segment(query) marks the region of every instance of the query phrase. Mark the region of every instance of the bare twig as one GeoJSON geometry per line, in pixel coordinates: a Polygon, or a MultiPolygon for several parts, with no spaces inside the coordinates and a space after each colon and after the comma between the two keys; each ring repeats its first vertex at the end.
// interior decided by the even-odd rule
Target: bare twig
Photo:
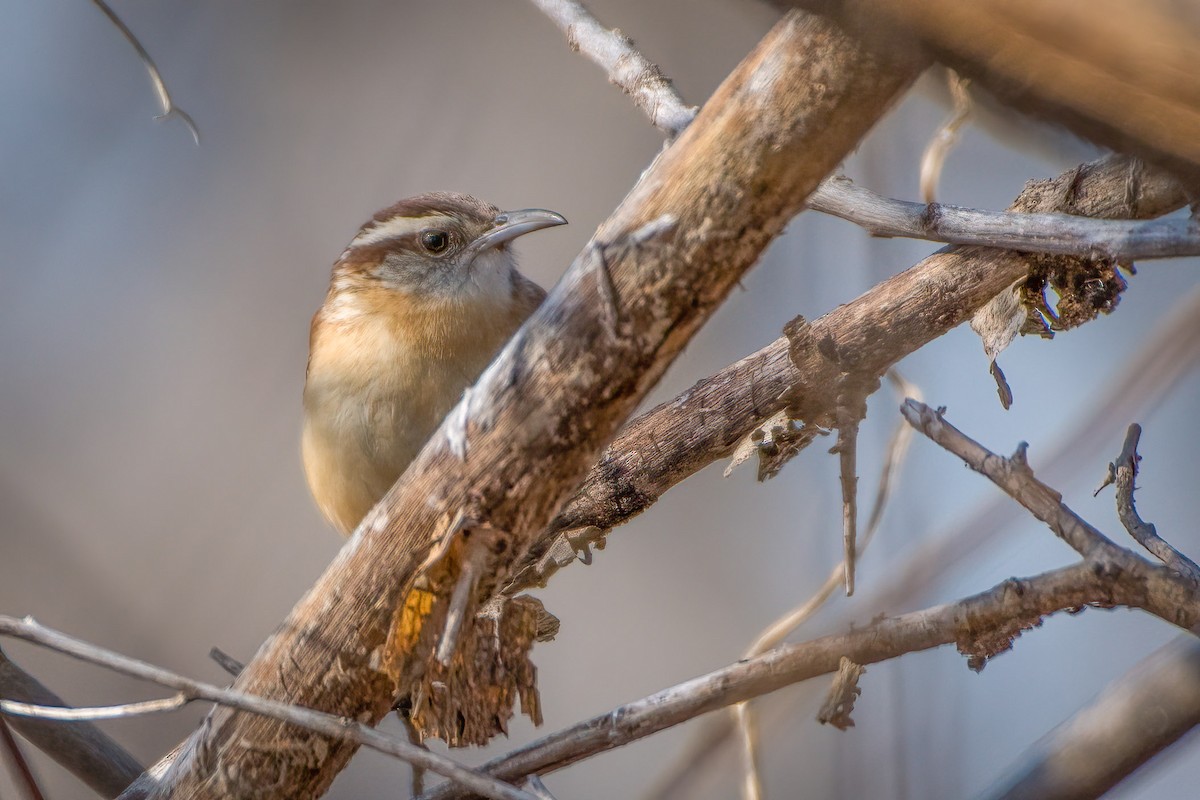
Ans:
{"type": "Polygon", "coordinates": [[[13,735],[5,719],[0,716],[0,763],[8,761],[14,773],[14,781],[28,800],[45,800],[37,780],[16,739],[13,735]]]}
{"type": "Polygon", "coordinates": [[[1200,643],[1192,636],[1180,636],[1106,687],[1093,702],[1051,732],[1024,754],[1015,773],[981,796],[981,800],[1017,800],[1025,798],[1044,800],[1080,800],[1099,797],[1200,724],[1200,643]]]}
{"type": "Polygon", "coordinates": [[[372,729],[356,721],[196,681],[156,666],[87,643],[41,625],[30,618],[20,619],[0,614],[0,634],[25,640],[120,673],[178,690],[186,699],[212,702],[232,708],[278,719],[329,736],[354,742],[396,757],[446,777],[482,795],[500,800],[534,800],[530,794],[466,768],[447,758],[372,729]]]}
{"type": "Polygon", "coordinates": [[[984,211],[936,203],[926,204],[887,198],[854,184],[844,176],[824,181],[808,202],[811,208],[851,221],[877,236],[899,236],[966,245],[978,245],[1023,251],[1127,261],[1200,255],[1200,224],[1189,218],[1143,221],[1091,219],[1065,214],[984,211]]]}
{"type": "Polygon", "coordinates": [[[1123,448],[1114,465],[1118,515],[1122,523],[1131,536],[1168,567],[1196,584],[1200,584],[1200,567],[1159,536],[1154,525],[1141,520],[1134,503],[1134,491],[1140,457],[1137,452],[1142,427],[1136,423],[1129,426],[1123,448]]]}
{"type": "Polygon", "coordinates": [[[170,697],[108,706],[82,707],[66,707],[24,703],[10,700],[0,699],[0,713],[48,720],[78,722],[128,718],[177,710],[192,701],[186,694],[177,694],[170,697]]]}
{"type": "MultiPolygon", "coordinates": [[[[11,717],[5,721],[24,738],[103,797],[116,797],[142,773],[144,767],[127,751],[92,723],[82,722],[67,725],[24,717],[11,717]]],[[[64,707],[66,702],[22,669],[0,649],[0,697],[25,703],[64,707]]]]}
{"type": "Polygon", "coordinates": [[[962,458],[968,466],[984,475],[1046,525],[1094,567],[1142,574],[1148,584],[1145,599],[1138,606],[1170,622],[1190,629],[1195,621],[1183,624],[1183,606],[1196,606],[1200,593],[1196,584],[1172,570],[1151,565],[1135,554],[1120,547],[1066,506],[1058,492],[1036,479],[1027,461],[1027,445],[1022,442],[1012,457],[1006,458],[994,454],[947,422],[940,411],[913,400],[907,400],[901,408],[902,414],[914,427],[948,451],[962,458]]]}
{"type": "MultiPolygon", "coordinates": [[[[1046,614],[1096,604],[1101,606],[1130,605],[1157,613],[1180,601],[1169,613],[1174,623],[1188,628],[1200,621],[1200,602],[1194,597],[1180,598],[1166,569],[1133,558],[1132,569],[1100,569],[1096,563],[1081,562],[1027,579],[1010,579],[985,592],[948,604],[875,622],[844,633],[779,647],[755,658],[745,660],[581,722],[515,750],[482,766],[484,773],[513,782],[528,774],[546,774],[601,752],[618,747],[729,704],[745,701],[794,683],[837,670],[843,656],[862,666],[953,642],[978,665],[984,654],[989,658],[1004,650],[1020,630],[1035,626],[1046,614]]],[[[445,783],[426,793],[421,800],[445,800],[467,796],[459,788],[445,783]]]]}
{"type": "Polygon", "coordinates": [[[619,30],[609,30],[600,23],[583,4],[574,0],[532,0],[566,35],[570,49],[581,53],[604,70],[610,81],[630,96],[637,107],[645,113],[653,125],[671,137],[677,136],[694,118],[698,109],[685,104],[669,80],[656,65],[648,61],[619,30]]]}
{"type": "Polygon", "coordinates": [[[946,74],[953,105],[952,113],[939,129],[927,145],[920,162],[919,184],[921,199],[928,204],[936,201],[937,188],[946,158],[958,141],[961,129],[971,117],[973,106],[972,100],[968,90],[970,81],[961,77],[952,70],[947,70],[946,74]]]}
{"type": "Polygon", "coordinates": [[[200,145],[200,134],[194,121],[188,113],[174,103],[159,70],[147,51],[130,29],[108,4],[103,0],[93,0],[94,4],[100,9],[134,49],[147,72],[163,112],[156,119],[176,117],[182,120],[192,135],[196,145],[200,145]]]}

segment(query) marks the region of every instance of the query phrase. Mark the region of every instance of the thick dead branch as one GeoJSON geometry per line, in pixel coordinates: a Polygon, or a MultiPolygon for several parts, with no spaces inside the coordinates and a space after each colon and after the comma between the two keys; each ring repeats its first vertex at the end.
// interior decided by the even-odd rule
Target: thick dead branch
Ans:
{"type": "MultiPolygon", "coordinates": [[[[143,768],[132,755],[97,727],[86,722],[67,725],[31,718],[9,717],[8,724],[28,741],[50,757],[103,797],[116,797],[142,773],[143,768]]],[[[62,707],[68,705],[61,698],[15,664],[0,649],[0,698],[24,703],[62,707]]]]}
{"type": "Polygon", "coordinates": [[[921,41],[936,58],[1020,111],[1063,124],[1078,134],[1118,151],[1140,155],[1193,179],[1200,174],[1200,32],[1195,15],[1185,15],[1169,0],[1002,0],[846,0],[776,0],[781,5],[801,6],[834,16],[881,47],[893,47],[907,38],[921,41]]]}
{"type": "Polygon", "coordinates": [[[647,60],[619,30],[605,28],[581,3],[574,0],[532,0],[567,36],[568,46],[604,69],[610,81],[630,96],[637,107],[645,113],[655,127],[672,137],[678,135],[694,118],[698,109],[683,102],[668,79],[655,64],[647,60]]]}
{"type": "MultiPolygon", "coordinates": [[[[801,370],[789,358],[789,339],[784,336],[631,422],[605,452],[572,499],[537,542],[508,593],[544,582],[559,567],[574,560],[572,547],[553,548],[560,534],[587,530],[608,531],[648,509],[668,489],[715,460],[726,457],[752,429],[785,407],[784,392],[794,387],[815,406],[809,413],[833,416],[835,404],[817,400],[823,393],[805,391],[807,386],[835,385],[826,357],[816,349],[802,356],[807,368],[801,370]]],[[[952,245],[817,320],[810,325],[814,341],[833,340],[839,352],[852,354],[858,370],[878,373],[970,318],[979,308],[1029,272],[1029,262],[1017,252],[952,245]]],[[[1122,157],[1110,157],[1072,169],[1053,180],[1030,182],[1013,206],[1026,211],[1052,211],[1100,217],[1150,218],[1178,208],[1186,201],[1181,186],[1167,174],[1122,157]]]]}
{"type": "Polygon", "coordinates": [[[1148,761],[1200,724],[1200,642],[1188,635],[1166,646],[1105,688],[1092,703],[1039,741],[1023,758],[1019,772],[982,796],[988,800],[1083,800],[1101,796],[1148,761]]]}
{"type": "Polygon", "coordinates": [[[1139,260],[1200,255],[1200,224],[1189,218],[1143,221],[1089,219],[1067,214],[1041,214],[985,211],[935,203],[928,204],[887,198],[854,184],[846,177],[826,180],[809,201],[810,208],[848,220],[879,236],[897,236],[960,244],[972,244],[1016,250],[1128,262],[1139,260]]]}
{"type": "MultiPolygon", "coordinates": [[[[454,547],[422,575],[431,596],[411,649],[388,647],[394,619],[427,557],[465,514],[508,534],[478,590],[485,600],[598,456],[601,449],[697,329],[821,181],[915,76],[904,64],[879,64],[827,24],[791,15],[782,21],[717,91],[694,121],[656,161],[539,309],[504,350],[306,596],[239,675],[234,687],[243,692],[373,723],[387,713],[396,697],[427,669],[440,626],[459,565],[454,547]],[[595,299],[604,291],[586,256],[602,246],[620,313],[615,337],[605,325],[595,299]]],[[[355,746],[270,720],[221,708],[214,711],[161,779],[158,796],[312,797],[322,793],[353,752],[355,746]]],[[[470,713],[473,699],[452,698],[470,713]]]]}
{"type": "MultiPolygon", "coordinates": [[[[1162,608],[1177,598],[1168,578],[1147,586],[1147,577],[1165,575],[1166,569],[1134,559],[1140,566],[1131,571],[1109,568],[1102,564],[1082,562],[1027,579],[1010,579],[987,591],[953,603],[887,619],[840,634],[782,646],[756,658],[745,660],[586,720],[513,751],[482,766],[484,773],[513,782],[528,774],[544,774],[649,735],[724,706],[753,698],[803,680],[836,671],[843,656],[862,666],[953,642],[974,665],[1007,649],[1019,631],[1037,626],[1047,614],[1094,605],[1107,608],[1113,605],[1162,608]]],[[[1200,621],[1200,602],[1193,598],[1171,614],[1174,623],[1188,628],[1200,621]]],[[[446,800],[468,796],[449,784],[427,792],[422,800],[446,800]]]]}

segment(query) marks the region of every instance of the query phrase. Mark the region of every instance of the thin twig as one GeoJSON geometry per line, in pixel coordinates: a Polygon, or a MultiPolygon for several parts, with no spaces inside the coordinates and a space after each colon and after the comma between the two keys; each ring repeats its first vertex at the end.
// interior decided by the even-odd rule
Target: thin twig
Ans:
{"type": "Polygon", "coordinates": [[[646,59],[620,31],[606,29],[583,4],[574,0],[531,0],[534,4],[566,34],[569,48],[582,54],[605,71],[609,80],[628,94],[638,108],[645,113],[653,125],[674,138],[692,121],[698,109],[685,103],[658,67],[646,59]]]}
{"type": "Polygon", "coordinates": [[[1159,536],[1154,525],[1142,520],[1136,509],[1134,501],[1135,482],[1138,472],[1138,463],[1141,457],[1136,453],[1142,429],[1136,422],[1129,426],[1122,450],[1114,465],[1118,516],[1129,534],[1146,549],[1171,569],[1195,583],[1200,585],[1200,567],[1159,536]]]}
{"type": "MultiPolygon", "coordinates": [[[[1157,584],[1147,588],[1145,602],[1139,606],[1174,624],[1181,624],[1183,607],[1196,604],[1200,596],[1200,586],[1171,569],[1150,564],[1135,553],[1120,547],[1064,504],[1060,493],[1038,480],[1027,463],[1027,445],[1022,441],[1013,457],[1005,458],[994,454],[944,420],[942,410],[934,410],[914,400],[907,400],[901,408],[903,416],[921,432],[948,451],[961,458],[974,470],[984,475],[1047,526],[1097,570],[1116,570],[1143,574],[1147,582],[1157,584]]],[[[1195,622],[1183,626],[1189,630],[1195,622]]]]}
{"type": "Polygon", "coordinates": [[[1102,552],[1124,551],[1101,532],[1078,516],[1062,503],[1061,494],[1035,478],[1027,458],[1028,443],[1020,442],[1012,457],[1005,458],[994,454],[945,420],[942,409],[935,410],[917,400],[908,399],[901,407],[901,412],[911,425],[943,448],[963,459],[970,468],[984,475],[1047,525],[1074,550],[1086,558],[1102,552]]]}
{"type": "Polygon", "coordinates": [[[94,721],[135,717],[178,710],[193,700],[185,693],[180,693],[170,697],[108,706],[84,707],[66,707],[32,704],[0,699],[0,712],[5,714],[60,721],[94,721]]]}
{"type": "Polygon", "coordinates": [[[352,720],[196,681],[164,669],[82,641],[41,625],[31,618],[20,619],[0,614],[0,634],[22,639],[115,671],[177,690],[197,700],[204,700],[236,709],[274,718],[324,735],[349,741],[404,760],[446,777],[476,793],[498,800],[537,800],[531,795],[515,787],[480,774],[445,757],[414,746],[398,738],[384,734],[352,720]]]}
{"type": "Polygon", "coordinates": [[[847,178],[840,176],[825,180],[810,197],[808,205],[813,209],[848,220],[878,236],[897,236],[968,245],[978,245],[1022,251],[1127,261],[1200,255],[1200,224],[1188,218],[1141,221],[1095,219],[1066,214],[985,211],[941,204],[926,204],[887,198],[854,184],[847,178]]]}
{"type": "Polygon", "coordinates": [[[971,117],[973,105],[968,89],[971,81],[962,77],[952,70],[947,70],[946,74],[953,103],[952,113],[931,139],[922,156],[920,163],[919,182],[920,194],[924,202],[931,203],[936,201],[937,188],[947,156],[957,143],[960,135],[961,129],[971,117]]]}
{"type": "Polygon", "coordinates": [[[162,109],[162,113],[155,119],[165,119],[173,117],[181,119],[192,135],[196,145],[200,145],[200,135],[196,124],[190,115],[174,103],[159,70],[147,51],[130,29],[108,4],[103,0],[93,0],[94,4],[100,9],[134,49],[147,72],[162,109]]]}
{"type": "Polygon", "coordinates": [[[13,779],[29,800],[45,800],[36,778],[17,741],[4,718],[0,718],[0,761],[8,760],[16,774],[13,779]]]}

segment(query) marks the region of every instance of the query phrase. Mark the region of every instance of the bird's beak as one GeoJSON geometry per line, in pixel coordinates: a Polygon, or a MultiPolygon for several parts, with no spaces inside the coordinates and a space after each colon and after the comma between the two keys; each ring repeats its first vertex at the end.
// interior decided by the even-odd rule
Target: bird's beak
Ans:
{"type": "Polygon", "coordinates": [[[501,245],[527,233],[550,227],[567,224],[567,220],[559,214],[545,209],[522,209],[503,212],[496,216],[490,229],[473,241],[468,248],[473,255],[501,245]]]}

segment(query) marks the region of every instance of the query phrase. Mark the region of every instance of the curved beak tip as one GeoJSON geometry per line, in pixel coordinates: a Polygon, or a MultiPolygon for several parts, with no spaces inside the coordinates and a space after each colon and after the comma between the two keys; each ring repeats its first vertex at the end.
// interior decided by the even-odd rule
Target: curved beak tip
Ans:
{"type": "Polygon", "coordinates": [[[478,238],[474,243],[474,249],[480,251],[501,245],[527,233],[546,228],[567,224],[566,218],[555,212],[544,209],[522,209],[499,213],[493,221],[493,227],[478,238]]]}

